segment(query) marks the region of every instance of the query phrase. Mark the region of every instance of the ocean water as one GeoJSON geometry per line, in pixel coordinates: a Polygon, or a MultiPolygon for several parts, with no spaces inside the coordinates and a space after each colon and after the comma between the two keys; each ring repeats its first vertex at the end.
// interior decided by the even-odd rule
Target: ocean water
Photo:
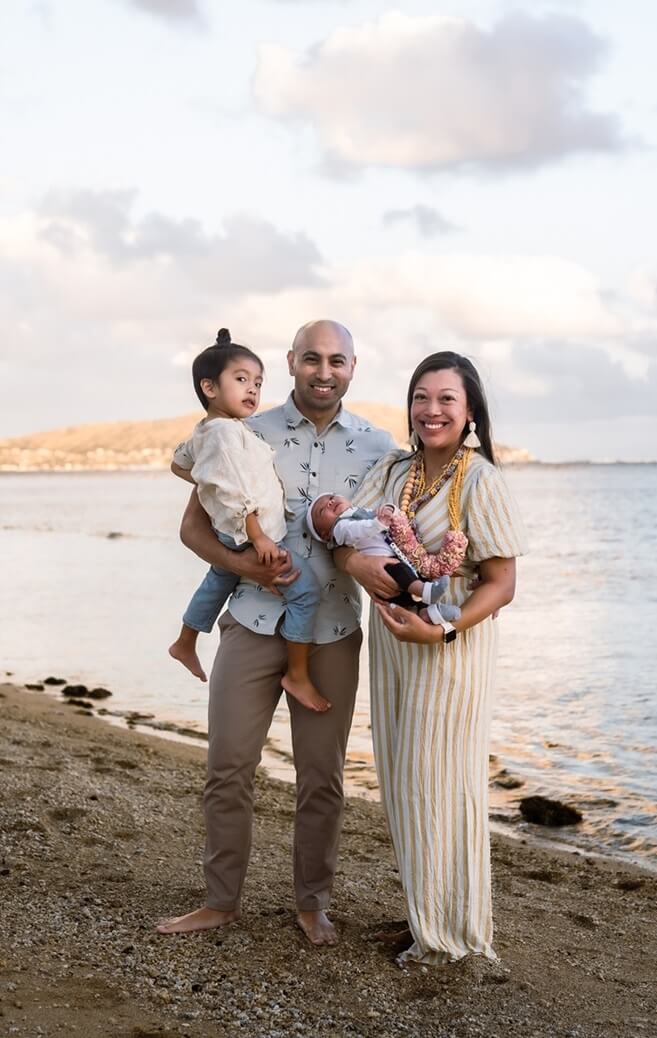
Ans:
{"type": "MultiPolygon", "coordinates": [[[[491,751],[495,756],[491,772],[505,768],[525,784],[516,790],[491,787],[491,813],[498,823],[523,834],[536,831],[516,821],[519,796],[539,793],[564,799],[581,808],[585,821],[574,829],[559,830],[557,839],[590,852],[610,854],[657,869],[657,465],[511,467],[505,474],[521,506],[531,541],[531,554],[520,561],[517,597],[499,618],[501,638],[491,751]]],[[[166,472],[0,474],[0,676],[9,670],[17,681],[36,681],[50,674],[112,689],[111,709],[143,711],[202,731],[206,728],[207,688],[168,658],[166,648],[177,634],[181,610],[206,568],[178,540],[178,525],[189,489],[166,472]]],[[[377,796],[369,727],[366,652],[349,750],[347,784],[351,793],[377,796]]],[[[264,758],[270,773],[292,779],[286,706],[281,702],[264,758]]],[[[216,636],[201,637],[200,655],[209,669],[216,645],[216,636]]]]}

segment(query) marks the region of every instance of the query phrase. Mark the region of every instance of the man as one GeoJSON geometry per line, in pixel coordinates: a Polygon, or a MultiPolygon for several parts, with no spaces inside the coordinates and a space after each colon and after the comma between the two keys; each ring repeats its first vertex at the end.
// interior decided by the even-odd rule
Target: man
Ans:
{"type": "MultiPolygon", "coordinates": [[[[337,571],[327,547],[310,537],[304,521],[309,501],[324,491],[352,495],[370,466],[395,445],[390,435],[342,409],[341,401],[351,383],[356,362],[352,338],[346,327],[325,319],[304,325],[296,335],[287,360],[295,388],[285,404],[249,419],[250,427],[276,451],[276,462],[293,516],[287,526],[292,548],[312,566],[322,589],[310,659],[310,676],[318,691],[330,701],[332,709],[318,715],[288,696],[297,780],[294,850],[294,875],[298,925],[313,945],[336,944],[336,930],[326,915],[336,866],[343,811],[343,769],[358,680],[358,659],[361,642],[359,590],[352,577],[337,571]]],[[[208,896],[206,906],[158,925],[160,933],[179,933],[225,926],[239,919],[241,892],[250,853],[255,771],[281,690],[280,680],[286,664],[286,647],[277,630],[285,604],[271,589],[294,578],[287,562],[261,565],[252,550],[233,554],[216,540],[207,516],[193,492],[182,523],[181,536],[186,546],[210,563],[237,573],[242,579],[220,621],[221,639],[210,681],[208,775],[204,796],[206,839],[204,866],[208,896]]],[[[384,559],[368,558],[350,569],[371,593],[389,598],[397,586],[383,569],[384,559]]],[[[185,477],[191,465],[181,456],[182,466],[173,470],[185,477]]]]}

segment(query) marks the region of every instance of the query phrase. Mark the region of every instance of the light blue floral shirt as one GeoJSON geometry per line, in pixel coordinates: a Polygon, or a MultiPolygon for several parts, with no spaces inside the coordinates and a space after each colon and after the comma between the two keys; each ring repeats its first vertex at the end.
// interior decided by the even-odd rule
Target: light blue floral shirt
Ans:
{"type": "MultiPolygon", "coordinates": [[[[328,643],[346,637],[359,627],[361,615],[360,588],[350,577],[335,568],[330,550],[309,535],[305,522],[308,503],[320,493],[335,492],[350,499],[371,467],[385,454],[396,447],[389,432],[372,426],[364,419],[341,408],[328,427],[318,436],[314,425],[299,412],[291,395],[283,405],[261,413],[246,420],[251,429],[274,449],[276,467],[285,487],[288,516],[288,533],[286,544],[310,565],[320,584],[321,598],[312,639],[316,643],[328,643]]],[[[229,611],[238,622],[256,632],[269,635],[274,633],[285,609],[284,600],[250,581],[242,580],[229,601],[229,611]]],[[[192,468],[188,441],[175,450],[174,460],[183,468],[192,468]]]]}

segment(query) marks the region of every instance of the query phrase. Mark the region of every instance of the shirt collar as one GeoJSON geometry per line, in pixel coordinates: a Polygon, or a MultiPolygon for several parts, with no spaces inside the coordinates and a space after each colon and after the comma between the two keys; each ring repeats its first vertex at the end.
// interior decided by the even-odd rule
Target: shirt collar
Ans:
{"type": "MultiPolygon", "coordinates": [[[[291,392],[283,406],[283,411],[286,422],[289,427],[297,428],[301,423],[305,422],[311,424],[307,418],[299,411],[294,402],[292,393],[291,392]]],[[[354,423],[351,414],[344,409],[341,402],[338,411],[325,432],[335,424],[348,428],[354,423]]]]}

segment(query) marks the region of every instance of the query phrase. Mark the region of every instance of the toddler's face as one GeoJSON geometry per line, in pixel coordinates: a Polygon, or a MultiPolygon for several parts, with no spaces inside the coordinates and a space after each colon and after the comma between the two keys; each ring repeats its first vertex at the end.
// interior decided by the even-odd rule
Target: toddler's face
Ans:
{"type": "Polygon", "coordinates": [[[336,520],[351,504],[348,499],[339,495],[326,494],[319,497],[314,504],[311,511],[313,526],[322,540],[328,540],[336,520]]]}

